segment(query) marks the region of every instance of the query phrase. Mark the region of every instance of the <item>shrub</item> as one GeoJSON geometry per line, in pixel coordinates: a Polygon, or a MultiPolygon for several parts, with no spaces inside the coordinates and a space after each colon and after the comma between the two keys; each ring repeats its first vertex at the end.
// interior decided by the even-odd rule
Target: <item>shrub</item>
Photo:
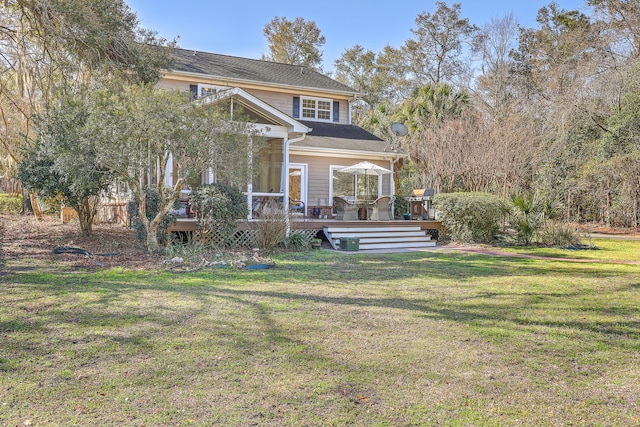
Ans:
{"type": "Polygon", "coordinates": [[[229,245],[232,236],[237,230],[237,220],[246,218],[248,209],[246,196],[237,188],[216,183],[201,186],[190,193],[189,198],[191,206],[195,213],[198,224],[201,231],[201,237],[202,241],[207,241],[206,236],[211,233],[215,233],[221,238],[216,241],[223,246],[229,245]]]}
{"type": "Polygon", "coordinates": [[[309,249],[311,246],[311,239],[304,233],[298,231],[294,231],[287,237],[282,241],[283,246],[287,249],[294,250],[300,250],[309,249]]]}
{"type": "Polygon", "coordinates": [[[547,246],[568,247],[576,248],[582,246],[581,236],[579,230],[573,225],[559,221],[558,222],[550,221],[545,225],[540,233],[540,239],[543,244],[547,246]]]}
{"type": "Polygon", "coordinates": [[[282,209],[273,209],[261,214],[260,219],[257,223],[257,232],[256,243],[258,248],[268,250],[272,249],[281,243],[285,239],[288,223],[291,220],[287,212],[282,209]]]}
{"type": "Polygon", "coordinates": [[[0,194],[0,213],[11,214],[17,214],[22,212],[23,204],[23,199],[22,195],[15,196],[8,194],[0,194]]]}
{"type": "Polygon", "coordinates": [[[439,212],[441,221],[447,233],[454,241],[485,243],[493,241],[500,229],[499,225],[503,214],[503,210],[499,198],[493,194],[485,193],[459,193],[441,193],[434,196],[433,200],[434,208],[439,212]]]}
{"type": "MultiPolygon", "coordinates": [[[[135,231],[137,240],[146,241],[146,230],[140,218],[139,205],[138,201],[134,197],[127,205],[127,211],[131,222],[131,226],[135,231]]],[[[156,187],[147,187],[144,189],[146,200],[146,215],[147,219],[151,220],[158,214],[161,204],[161,199],[156,187]]],[[[167,243],[168,239],[167,228],[176,222],[176,215],[172,213],[168,213],[165,217],[157,229],[158,240],[163,243],[167,243]]],[[[177,209],[179,206],[179,202],[177,199],[173,207],[177,209]]]]}
{"type": "Polygon", "coordinates": [[[547,220],[555,217],[560,208],[560,204],[556,202],[546,200],[536,195],[531,195],[524,193],[512,194],[505,206],[505,210],[508,212],[511,225],[516,231],[518,241],[526,245],[530,245],[534,238],[545,225],[547,220]]]}

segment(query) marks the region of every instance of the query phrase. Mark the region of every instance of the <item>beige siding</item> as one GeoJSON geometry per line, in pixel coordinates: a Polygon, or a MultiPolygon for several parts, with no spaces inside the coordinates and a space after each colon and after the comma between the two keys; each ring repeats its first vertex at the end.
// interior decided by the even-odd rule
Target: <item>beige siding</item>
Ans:
{"type": "Polygon", "coordinates": [[[161,79],[157,86],[161,88],[170,90],[175,89],[177,89],[183,91],[188,91],[190,90],[189,83],[178,81],[166,79],[161,79]]]}
{"type": "MultiPolygon", "coordinates": [[[[252,88],[246,88],[239,86],[244,90],[282,112],[292,117],[293,109],[293,97],[301,94],[294,92],[279,92],[271,90],[264,90],[252,88]]],[[[183,91],[190,91],[190,84],[197,84],[197,81],[190,82],[171,79],[172,78],[164,78],[158,83],[158,87],[166,89],[177,89],[183,91]]],[[[340,102],[340,112],[339,123],[344,124],[348,124],[349,115],[348,111],[349,105],[347,100],[335,100],[340,102]]],[[[333,99],[330,95],[324,97],[329,99],[333,99]]],[[[213,82],[201,82],[204,84],[210,84],[213,82]]]]}
{"type": "MultiPolygon", "coordinates": [[[[291,116],[293,112],[293,96],[299,96],[299,94],[291,92],[287,93],[267,91],[265,90],[247,89],[248,92],[287,115],[291,116]]],[[[339,122],[336,123],[348,124],[348,110],[349,106],[347,101],[343,100],[337,100],[340,104],[339,122]]],[[[332,99],[331,96],[324,96],[328,99],[332,99]]]]}
{"type": "MultiPolygon", "coordinates": [[[[358,160],[335,157],[307,156],[298,155],[291,155],[290,162],[295,163],[308,164],[307,195],[307,202],[308,206],[318,206],[321,199],[327,200],[329,205],[333,203],[329,199],[330,190],[329,185],[331,179],[330,170],[330,166],[342,166],[346,167],[359,162],[358,160]]],[[[382,181],[382,195],[390,195],[390,185],[391,175],[385,175],[381,177],[382,181]]],[[[390,168],[389,162],[379,161],[371,161],[383,167],[390,168]]]]}
{"type": "Polygon", "coordinates": [[[253,89],[247,89],[246,91],[259,99],[282,112],[290,116],[292,115],[293,105],[293,94],[287,93],[282,93],[270,91],[253,89]]]}

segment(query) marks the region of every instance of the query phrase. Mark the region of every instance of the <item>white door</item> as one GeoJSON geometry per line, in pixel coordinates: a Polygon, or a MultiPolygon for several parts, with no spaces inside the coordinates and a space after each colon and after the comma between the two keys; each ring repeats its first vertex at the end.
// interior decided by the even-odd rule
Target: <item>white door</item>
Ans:
{"type": "Polygon", "coordinates": [[[289,197],[292,210],[295,209],[296,202],[302,202],[305,216],[306,216],[307,196],[307,164],[302,164],[290,163],[288,172],[289,186],[289,197]]]}

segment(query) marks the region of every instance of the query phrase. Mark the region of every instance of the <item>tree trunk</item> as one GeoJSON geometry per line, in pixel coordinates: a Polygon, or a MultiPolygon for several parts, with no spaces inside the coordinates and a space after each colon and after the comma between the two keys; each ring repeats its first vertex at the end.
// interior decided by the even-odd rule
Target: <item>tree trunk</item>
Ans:
{"type": "Polygon", "coordinates": [[[80,200],[78,204],[72,207],[76,210],[78,215],[79,223],[82,235],[89,236],[92,234],[92,228],[93,220],[95,216],[95,209],[91,202],[89,198],[85,198],[80,200]]]}
{"type": "Polygon", "coordinates": [[[29,195],[32,209],[34,213],[37,218],[42,218],[43,215],[41,211],[37,202],[36,195],[35,193],[30,193],[29,195]]]}
{"type": "Polygon", "coordinates": [[[151,253],[158,252],[160,249],[160,247],[157,234],[157,230],[158,226],[156,225],[152,225],[149,221],[147,225],[149,226],[145,227],[146,231],[146,242],[147,250],[151,253]]]}

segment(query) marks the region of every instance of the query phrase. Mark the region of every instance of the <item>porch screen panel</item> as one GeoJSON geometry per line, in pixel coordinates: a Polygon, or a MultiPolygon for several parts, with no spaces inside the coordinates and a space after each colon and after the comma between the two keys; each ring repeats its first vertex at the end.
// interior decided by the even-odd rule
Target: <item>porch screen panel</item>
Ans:
{"type": "Polygon", "coordinates": [[[256,168],[257,175],[254,176],[253,185],[253,191],[265,193],[272,192],[281,192],[282,169],[283,163],[283,141],[279,139],[268,141],[267,146],[260,151],[258,159],[254,159],[254,164],[256,168]]]}

